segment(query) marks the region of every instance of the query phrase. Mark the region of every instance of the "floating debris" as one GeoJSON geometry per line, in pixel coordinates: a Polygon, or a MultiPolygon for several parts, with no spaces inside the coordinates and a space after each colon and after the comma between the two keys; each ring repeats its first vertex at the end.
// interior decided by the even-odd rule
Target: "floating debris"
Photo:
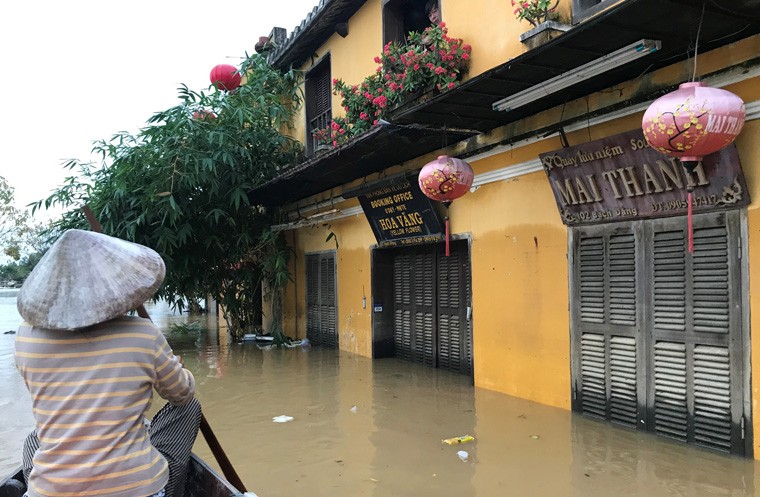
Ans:
{"type": "Polygon", "coordinates": [[[475,440],[475,438],[469,435],[462,435],[464,436],[455,437],[442,440],[442,443],[449,445],[461,444],[471,442],[475,440]]]}

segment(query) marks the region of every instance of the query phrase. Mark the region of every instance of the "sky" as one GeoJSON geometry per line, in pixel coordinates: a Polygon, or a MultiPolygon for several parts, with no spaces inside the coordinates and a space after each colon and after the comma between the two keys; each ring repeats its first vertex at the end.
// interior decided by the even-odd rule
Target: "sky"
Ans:
{"type": "Polygon", "coordinates": [[[273,26],[284,27],[290,34],[319,0],[230,0],[219,2],[188,0],[66,0],[23,0],[0,2],[0,93],[3,97],[3,116],[0,120],[0,172],[15,189],[16,206],[20,207],[45,197],[60,184],[68,173],[61,165],[67,159],[94,160],[90,153],[94,141],[105,139],[122,130],[137,132],[152,114],[178,104],[176,88],[182,83],[199,92],[210,86],[209,73],[216,64],[225,63],[239,66],[246,52],[252,54],[259,37],[269,35],[273,26]]]}

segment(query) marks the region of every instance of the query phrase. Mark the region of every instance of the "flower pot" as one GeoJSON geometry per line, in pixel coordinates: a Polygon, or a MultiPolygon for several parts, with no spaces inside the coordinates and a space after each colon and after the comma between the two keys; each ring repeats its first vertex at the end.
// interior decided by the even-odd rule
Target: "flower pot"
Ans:
{"type": "Polygon", "coordinates": [[[569,30],[571,26],[551,20],[542,23],[528,31],[520,35],[520,41],[525,44],[531,49],[535,48],[544,44],[569,30]]]}

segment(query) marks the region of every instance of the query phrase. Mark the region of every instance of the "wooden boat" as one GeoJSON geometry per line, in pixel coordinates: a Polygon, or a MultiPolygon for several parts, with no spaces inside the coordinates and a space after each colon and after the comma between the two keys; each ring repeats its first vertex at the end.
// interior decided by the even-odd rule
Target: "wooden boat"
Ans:
{"type": "MultiPolygon", "coordinates": [[[[193,454],[189,466],[184,497],[227,497],[240,496],[241,493],[203,461],[193,454]]],[[[14,473],[0,481],[0,497],[22,497],[26,489],[22,472],[20,468],[14,473]]]]}

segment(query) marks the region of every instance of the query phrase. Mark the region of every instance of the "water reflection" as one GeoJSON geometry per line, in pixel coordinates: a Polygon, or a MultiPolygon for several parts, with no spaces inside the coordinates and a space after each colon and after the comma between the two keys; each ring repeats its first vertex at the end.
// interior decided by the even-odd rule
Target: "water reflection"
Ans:
{"type": "MultiPolygon", "coordinates": [[[[225,332],[216,330],[216,316],[180,317],[164,306],[150,306],[149,312],[194,374],[207,419],[243,480],[261,497],[328,496],[416,497],[533,496],[569,497],[652,496],[754,496],[754,477],[759,465],[753,461],[713,453],[577,416],[568,412],[472,387],[468,378],[391,359],[374,360],[323,349],[260,349],[254,343],[231,344],[225,332]],[[171,331],[171,323],[200,320],[204,332],[171,331]],[[467,434],[477,437],[474,443],[451,446],[441,444],[442,439],[467,434]],[[278,415],[294,416],[292,422],[281,424],[271,422],[278,415]],[[468,451],[469,459],[463,463],[457,456],[458,449],[468,451]]],[[[26,391],[12,365],[12,336],[0,336],[0,418],[0,471],[16,463],[21,439],[31,425],[30,405],[25,404],[26,391]]],[[[201,436],[195,449],[205,460],[217,465],[201,436]]]]}

